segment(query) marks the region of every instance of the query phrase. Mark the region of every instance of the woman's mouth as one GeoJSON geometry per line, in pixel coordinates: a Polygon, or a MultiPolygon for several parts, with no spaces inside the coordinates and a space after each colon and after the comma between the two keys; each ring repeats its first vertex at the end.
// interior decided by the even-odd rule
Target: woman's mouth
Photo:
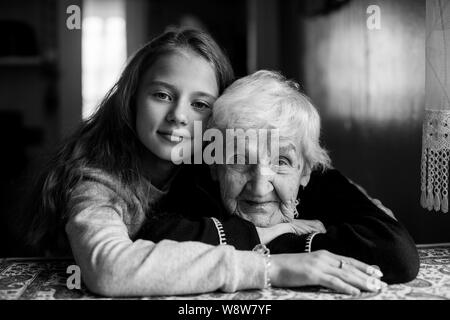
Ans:
{"type": "Polygon", "coordinates": [[[243,211],[252,212],[256,210],[260,211],[264,211],[272,207],[272,206],[276,206],[279,204],[275,201],[262,201],[244,200],[240,200],[241,204],[240,206],[243,211]]]}
{"type": "Polygon", "coordinates": [[[257,201],[244,199],[238,200],[238,201],[235,211],[237,215],[247,220],[252,222],[256,226],[261,227],[265,227],[272,226],[280,222],[282,217],[281,211],[279,209],[279,201],[257,201]]]}

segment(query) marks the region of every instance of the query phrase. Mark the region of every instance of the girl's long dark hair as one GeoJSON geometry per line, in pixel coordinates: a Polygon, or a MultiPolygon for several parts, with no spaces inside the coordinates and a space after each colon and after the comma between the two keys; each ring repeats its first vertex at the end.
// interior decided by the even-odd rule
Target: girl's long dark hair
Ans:
{"type": "Polygon", "coordinates": [[[138,140],[135,130],[136,111],[134,101],[139,83],[146,70],[162,55],[182,49],[189,49],[207,60],[214,67],[220,94],[233,81],[234,75],[229,61],[217,44],[208,34],[200,30],[172,28],[139,49],[128,63],[118,81],[106,95],[93,116],[81,124],[77,131],[68,138],[57,151],[39,177],[34,188],[21,220],[27,244],[34,254],[41,254],[46,251],[56,252],[60,251],[58,238],[63,232],[67,217],[66,206],[72,190],[83,177],[82,168],[100,169],[117,178],[132,193],[138,198],[145,209],[146,199],[146,190],[142,181],[142,171],[140,167],[139,156],[145,147],[138,140]]]}

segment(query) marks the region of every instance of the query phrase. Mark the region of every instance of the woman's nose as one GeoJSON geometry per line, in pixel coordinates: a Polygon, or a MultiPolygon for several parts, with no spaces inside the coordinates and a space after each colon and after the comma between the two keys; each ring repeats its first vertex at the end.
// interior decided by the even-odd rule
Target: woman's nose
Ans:
{"type": "Polygon", "coordinates": [[[185,103],[180,100],[179,100],[168,113],[166,117],[167,121],[174,123],[177,125],[186,125],[188,124],[188,120],[186,103],[185,103]]]}
{"type": "Polygon", "coordinates": [[[256,165],[253,171],[251,176],[251,180],[249,181],[248,186],[249,190],[253,196],[258,197],[264,197],[275,189],[274,188],[272,182],[273,175],[269,172],[267,167],[259,165],[256,165]]]}

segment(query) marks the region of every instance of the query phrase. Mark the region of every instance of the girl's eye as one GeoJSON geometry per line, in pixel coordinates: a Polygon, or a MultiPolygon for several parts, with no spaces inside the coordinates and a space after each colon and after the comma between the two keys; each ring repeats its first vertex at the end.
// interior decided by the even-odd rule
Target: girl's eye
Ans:
{"type": "Polygon", "coordinates": [[[201,110],[206,110],[211,108],[208,104],[203,102],[198,101],[193,103],[192,102],[192,106],[196,109],[201,110]]]}
{"type": "Polygon", "coordinates": [[[171,97],[167,93],[161,92],[157,92],[152,95],[158,99],[167,101],[171,101],[171,97]]]}

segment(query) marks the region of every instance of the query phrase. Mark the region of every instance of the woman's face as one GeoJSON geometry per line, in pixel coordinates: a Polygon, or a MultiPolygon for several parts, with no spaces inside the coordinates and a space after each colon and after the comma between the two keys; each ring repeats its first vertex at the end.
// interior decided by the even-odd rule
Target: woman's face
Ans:
{"type": "Polygon", "coordinates": [[[278,156],[273,158],[264,150],[258,150],[258,146],[246,145],[245,155],[237,157],[250,158],[257,155],[257,164],[227,164],[217,165],[213,170],[213,176],[219,180],[222,201],[228,211],[254,223],[257,227],[267,227],[293,219],[296,198],[300,185],[306,185],[309,180],[309,172],[305,168],[305,163],[301,155],[299,143],[280,139],[278,156]]]}
{"type": "Polygon", "coordinates": [[[192,152],[194,133],[194,121],[206,122],[210,115],[212,106],[219,93],[214,69],[204,58],[189,50],[182,50],[159,57],[145,73],[138,88],[136,103],[136,129],[138,137],[148,150],[161,159],[170,161],[173,147],[182,147],[182,144],[189,144],[189,148],[182,148],[192,152]]]}

